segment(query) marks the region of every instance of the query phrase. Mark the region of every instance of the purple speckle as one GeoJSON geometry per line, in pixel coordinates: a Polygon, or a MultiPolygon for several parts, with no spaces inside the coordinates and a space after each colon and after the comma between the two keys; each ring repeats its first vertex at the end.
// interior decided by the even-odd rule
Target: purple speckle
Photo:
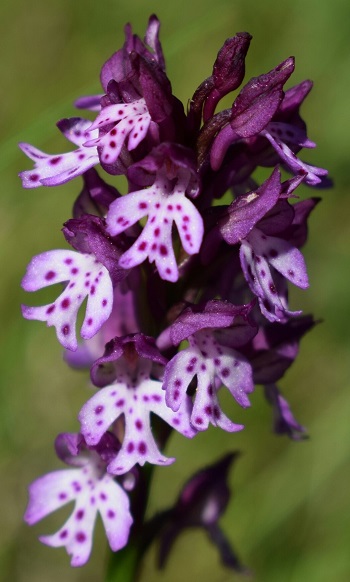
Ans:
{"type": "Polygon", "coordinates": [[[56,275],[57,274],[53,271],[52,270],[48,271],[45,275],[45,280],[47,280],[48,281],[53,279],[56,275]]]}
{"type": "Polygon", "coordinates": [[[221,375],[225,378],[226,378],[230,375],[230,371],[229,368],[223,368],[221,371],[221,375]]]}
{"type": "Polygon", "coordinates": [[[37,182],[39,179],[39,175],[37,174],[32,174],[29,176],[29,180],[32,182],[37,182]]]}
{"type": "Polygon", "coordinates": [[[141,441],[138,446],[138,450],[141,455],[145,455],[147,451],[147,447],[145,442],[141,441]]]}
{"type": "Polygon", "coordinates": [[[195,423],[198,425],[202,425],[203,423],[203,419],[200,417],[196,417],[195,419],[195,423]]]}
{"type": "Polygon", "coordinates": [[[168,250],[166,246],[161,244],[159,248],[159,251],[162,256],[167,256],[168,254],[168,250]]]}
{"type": "Polygon", "coordinates": [[[120,400],[116,401],[115,406],[120,407],[124,406],[125,402],[125,400],[123,399],[118,399],[120,400]]]}
{"type": "Polygon", "coordinates": [[[113,510],[109,509],[107,513],[107,517],[110,519],[116,518],[115,517],[115,512],[113,510]]]}
{"type": "Polygon", "coordinates": [[[70,331],[70,326],[68,324],[64,324],[66,325],[62,326],[61,330],[63,335],[65,336],[69,335],[70,331]]]}
{"type": "Polygon", "coordinates": [[[127,451],[128,453],[132,453],[133,452],[135,447],[134,448],[134,444],[133,442],[129,442],[127,446],[127,451]]]}
{"type": "Polygon", "coordinates": [[[68,535],[68,529],[67,531],[66,529],[62,531],[59,536],[61,539],[65,539],[68,535]]]}
{"type": "Polygon", "coordinates": [[[53,312],[55,309],[55,305],[53,304],[47,308],[46,313],[46,314],[50,315],[49,314],[53,313],[53,312]]]}
{"type": "Polygon", "coordinates": [[[75,516],[77,520],[82,520],[84,516],[84,512],[85,513],[83,509],[81,509],[77,511],[76,516],[75,516]]]}
{"type": "Polygon", "coordinates": [[[76,541],[80,543],[84,543],[86,540],[86,536],[84,532],[78,532],[75,537],[76,537],[76,541]]]}
{"type": "Polygon", "coordinates": [[[50,163],[51,165],[55,165],[59,163],[61,159],[61,156],[57,156],[55,157],[50,159],[50,163]]]}
{"type": "Polygon", "coordinates": [[[75,275],[79,272],[78,268],[74,267],[71,269],[71,274],[74,275],[75,275]]]}
{"type": "Polygon", "coordinates": [[[61,304],[61,308],[63,309],[67,309],[69,307],[70,303],[70,302],[69,298],[66,298],[62,300],[61,304]]]}
{"type": "Polygon", "coordinates": [[[70,258],[66,258],[64,261],[65,264],[68,265],[72,264],[73,260],[70,258]]]}
{"type": "Polygon", "coordinates": [[[74,491],[76,492],[80,492],[82,488],[80,483],[76,481],[74,481],[73,483],[72,481],[72,486],[74,491]]]}
{"type": "Polygon", "coordinates": [[[67,498],[67,494],[65,492],[61,492],[61,494],[60,492],[58,496],[59,498],[59,499],[63,500],[67,498]]]}
{"type": "Polygon", "coordinates": [[[211,416],[212,412],[212,409],[210,405],[209,405],[207,406],[206,406],[204,410],[207,415],[210,416],[211,416]]]}
{"type": "Polygon", "coordinates": [[[138,430],[142,430],[143,426],[143,424],[141,420],[139,419],[138,418],[135,422],[135,426],[137,429],[138,430]]]}
{"type": "Polygon", "coordinates": [[[157,394],[153,394],[155,395],[152,395],[152,399],[156,402],[160,402],[161,400],[161,396],[157,394]]]}
{"type": "Polygon", "coordinates": [[[106,307],[107,303],[107,299],[103,299],[101,303],[102,305],[102,307],[106,307]]]}
{"type": "Polygon", "coordinates": [[[98,405],[95,409],[95,414],[98,415],[102,413],[104,409],[104,406],[100,405],[98,405]]]}

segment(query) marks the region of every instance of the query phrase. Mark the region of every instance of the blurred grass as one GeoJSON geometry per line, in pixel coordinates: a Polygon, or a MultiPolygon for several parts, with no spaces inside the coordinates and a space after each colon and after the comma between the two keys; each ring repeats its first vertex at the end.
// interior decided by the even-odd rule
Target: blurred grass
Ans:
{"type": "MultiPolygon", "coordinates": [[[[311,440],[297,444],[271,434],[270,412],[259,390],[254,394],[250,411],[239,411],[228,398],[226,405],[231,417],[246,424],[246,430],[234,436],[211,430],[190,442],[175,436],[168,451],[179,459],[175,465],[157,472],[150,512],[169,504],[191,472],[230,450],[239,449],[244,453],[234,469],[231,482],[236,494],[222,523],[243,561],[253,570],[256,582],[347,582],[350,578],[349,426],[350,398],[349,329],[350,200],[348,195],[349,163],[349,4],[346,0],[323,1],[307,0],[263,1],[197,0],[176,3],[106,0],[102,3],[74,0],[5,1],[0,6],[0,28],[3,50],[0,66],[1,129],[0,164],[2,175],[0,246],[2,281],[0,298],[1,318],[1,472],[0,487],[2,511],[0,578],[6,582],[58,582],[101,582],[105,547],[100,529],[90,563],[82,570],[71,570],[65,551],[48,549],[35,541],[38,534],[51,531],[63,521],[61,515],[30,529],[22,524],[27,484],[39,475],[60,466],[54,456],[52,443],[58,432],[78,429],[76,414],[88,395],[85,376],[69,370],[61,360],[54,332],[38,322],[21,321],[19,303],[27,301],[18,284],[32,255],[64,244],[59,227],[70,216],[72,203],[80,187],[79,181],[56,189],[22,190],[16,173],[31,166],[15,146],[19,140],[28,141],[47,151],[64,151],[65,145],[54,126],[59,118],[74,115],[72,101],[79,95],[99,91],[98,77],[100,66],[123,42],[122,26],[129,21],[142,36],[149,14],[156,11],[162,22],[161,36],[174,91],[185,103],[199,83],[210,74],[212,63],[224,39],[238,31],[247,29],[254,37],[247,61],[247,77],[263,73],[291,54],[297,56],[293,83],[312,77],[316,85],[303,109],[311,138],[319,144],[315,152],[305,152],[304,158],[328,168],[335,181],[335,189],[324,193],[324,199],[311,218],[311,237],[305,251],[312,286],[308,292],[294,294],[294,301],[325,321],[303,340],[300,357],[280,386],[290,400],[297,418],[310,429],[311,440]]],[[[144,580],[171,582],[179,579],[218,582],[240,578],[221,568],[216,554],[200,531],[180,538],[165,573],[157,573],[154,567],[154,547],[146,559],[144,580]]]]}

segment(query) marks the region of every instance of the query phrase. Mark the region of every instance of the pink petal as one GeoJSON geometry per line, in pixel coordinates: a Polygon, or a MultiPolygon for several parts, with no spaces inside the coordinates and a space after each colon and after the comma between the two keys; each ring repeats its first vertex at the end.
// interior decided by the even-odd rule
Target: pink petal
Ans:
{"type": "Polygon", "coordinates": [[[33,170],[28,170],[24,171],[19,174],[22,180],[23,187],[28,188],[35,188],[42,185],[50,186],[59,185],[64,183],[83,173],[95,165],[99,163],[97,148],[90,150],[85,149],[82,145],[88,137],[92,138],[94,134],[87,131],[87,127],[91,124],[86,120],[78,118],[63,120],[58,124],[65,137],[77,145],[81,146],[76,151],[66,153],[49,155],[26,143],[20,143],[19,146],[26,155],[35,162],[33,170]]]}
{"type": "Polygon", "coordinates": [[[56,301],[51,304],[38,307],[22,307],[23,316],[28,319],[34,319],[47,322],[47,326],[54,326],[59,341],[64,347],[73,351],[77,349],[76,324],[78,311],[84,299],[88,297],[86,312],[81,331],[83,339],[89,339],[95,335],[110,315],[113,304],[113,286],[107,269],[91,255],[65,250],[54,250],[35,256],[28,266],[26,274],[22,281],[23,288],[27,291],[35,291],[53,284],[63,282],[69,282],[56,301]]]}
{"type": "Polygon", "coordinates": [[[65,470],[61,470],[49,473],[39,478],[32,483],[29,488],[29,502],[23,519],[30,525],[34,524],[61,507],[73,500],[76,496],[76,492],[71,483],[77,482],[81,476],[81,469],[69,469],[65,470]]]}
{"type": "Polygon", "coordinates": [[[117,551],[122,548],[127,544],[130,530],[133,520],[130,514],[129,507],[130,505],[128,496],[120,485],[113,480],[110,476],[105,476],[102,480],[98,482],[95,489],[96,495],[97,506],[101,516],[106,534],[112,551],[117,551]]]}
{"type": "Polygon", "coordinates": [[[92,536],[97,514],[97,509],[91,505],[86,506],[84,502],[81,506],[77,503],[73,513],[59,531],[52,535],[40,536],[40,541],[45,544],[52,547],[60,547],[65,546],[67,552],[71,557],[71,566],[76,567],[84,565],[88,560],[91,552],[92,544],[92,536]],[[83,513],[83,518],[78,520],[78,516],[83,513]]]}

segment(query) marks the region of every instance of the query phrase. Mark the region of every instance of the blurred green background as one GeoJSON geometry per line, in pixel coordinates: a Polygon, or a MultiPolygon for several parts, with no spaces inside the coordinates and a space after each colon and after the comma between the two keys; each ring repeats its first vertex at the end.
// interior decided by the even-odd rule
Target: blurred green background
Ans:
{"type": "MultiPolygon", "coordinates": [[[[350,250],[349,141],[350,46],[349,41],[350,6],[347,0],[269,0],[165,1],[85,0],[4,0],[0,9],[0,30],[2,45],[0,80],[2,138],[0,160],[2,183],[0,220],[1,290],[1,477],[0,577],[5,582],[102,582],[106,547],[100,526],[89,565],[82,569],[71,569],[64,549],[54,550],[41,545],[36,538],[62,524],[62,513],[30,529],[22,523],[27,484],[38,476],[61,466],[53,451],[53,441],[58,432],[77,430],[76,414],[89,395],[85,375],[71,371],[64,364],[53,330],[38,322],[22,321],[19,304],[30,300],[20,289],[20,280],[32,255],[64,245],[60,229],[63,222],[70,217],[73,200],[80,188],[80,181],[54,189],[22,190],[17,173],[31,165],[17,147],[17,141],[27,141],[48,152],[64,151],[66,146],[55,127],[56,120],[74,115],[72,102],[78,95],[99,92],[99,67],[123,42],[123,24],[130,21],[142,37],[149,14],[155,11],[162,21],[161,38],[174,91],[185,103],[202,80],[210,74],[213,61],[225,38],[245,29],[254,36],[247,60],[247,78],[265,72],[293,53],[297,59],[293,84],[310,77],[316,84],[303,109],[311,138],[319,144],[316,151],[304,153],[304,159],[329,169],[336,188],[326,193],[310,220],[311,237],[305,251],[311,282],[311,290],[293,295],[295,304],[325,321],[303,340],[300,357],[281,384],[299,421],[309,428],[310,440],[298,444],[271,434],[271,412],[258,389],[252,398],[252,409],[242,412],[227,399],[227,412],[237,422],[245,422],[246,430],[234,436],[213,429],[189,442],[175,436],[167,450],[179,459],[173,466],[157,471],[150,506],[151,512],[170,504],[191,472],[236,448],[244,453],[232,472],[231,481],[235,494],[222,524],[244,563],[250,567],[257,582],[348,582],[350,578],[350,478],[349,455],[350,448],[349,281],[350,250]]],[[[180,538],[164,573],[155,571],[155,547],[146,558],[143,580],[168,582],[195,580],[218,582],[242,579],[220,566],[217,555],[202,532],[193,531],[180,538]]]]}

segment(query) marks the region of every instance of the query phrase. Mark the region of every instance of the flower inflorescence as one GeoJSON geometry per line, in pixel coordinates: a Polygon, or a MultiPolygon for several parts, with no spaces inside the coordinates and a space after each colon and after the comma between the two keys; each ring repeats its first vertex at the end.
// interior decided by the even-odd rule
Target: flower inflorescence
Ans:
{"type": "MultiPolygon", "coordinates": [[[[218,54],[212,73],[195,91],[186,112],[172,92],[159,39],[159,20],[151,15],[144,42],[127,25],[125,44],[101,67],[102,94],[78,99],[76,105],[96,114],[94,122],[78,117],[58,121],[59,130],[78,148],[68,153],[49,155],[26,143],[19,146],[34,163],[34,168],[20,173],[24,188],[60,185],[81,175],[84,185],[73,207],[73,217],[64,224],[63,235],[74,250],[52,250],[33,257],[21,285],[29,292],[63,282],[63,291],[53,303],[38,307],[23,306],[24,318],[41,320],[56,328],[57,339],[66,351],[66,360],[71,366],[90,368],[92,382],[98,390],[80,410],[80,433],[59,435],[55,445],[60,458],[74,468],[49,473],[32,484],[25,518],[30,525],[73,499],[76,503],[71,517],[57,533],[40,539],[49,546],[65,546],[74,566],[83,565],[89,557],[96,514],[100,512],[110,546],[115,552],[127,543],[133,519],[126,490],[137,486],[143,464],[167,465],[175,461],[161,452],[172,428],[189,439],[213,425],[231,433],[245,428],[225,416],[218,395],[225,386],[239,406],[246,408],[255,385],[262,384],[274,412],[274,430],[299,440],[306,431],[296,420],[276,385],[297,356],[300,339],[314,325],[313,318],[288,308],[288,284],[305,289],[309,283],[301,248],[307,239],[307,220],[319,198],[295,201],[297,188],[303,183],[313,187],[328,186],[327,171],[310,165],[299,159],[299,150],[316,146],[309,139],[299,109],[312,86],[308,80],[286,90],[285,85],[294,71],[293,57],[244,85],[228,110],[216,112],[222,98],[240,87],[245,73],[245,58],[252,37],[242,32],[227,40],[218,54]],[[124,175],[129,191],[123,195],[96,172],[99,164],[105,176],[124,175]],[[272,168],[269,177],[260,185],[255,169],[272,168]],[[86,309],[78,340],[77,320],[79,308],[86,309]],[[151,429],[153,414],[162,419],[162,428],[151,429]],[[281,169],[290,175],[282,179],[281,169]]],[[[210,468],[205,499],[215,496],[215,481],[210,468]]],[[[197,516],[194,521],[208,527],[209,506],[202,507],[203,521],[197,516]]],[[[216,527],[210,530],[213,539],[222,539],[216,527]]],[[[215,511],[215,525],[222,510],[215,511]]]]}

